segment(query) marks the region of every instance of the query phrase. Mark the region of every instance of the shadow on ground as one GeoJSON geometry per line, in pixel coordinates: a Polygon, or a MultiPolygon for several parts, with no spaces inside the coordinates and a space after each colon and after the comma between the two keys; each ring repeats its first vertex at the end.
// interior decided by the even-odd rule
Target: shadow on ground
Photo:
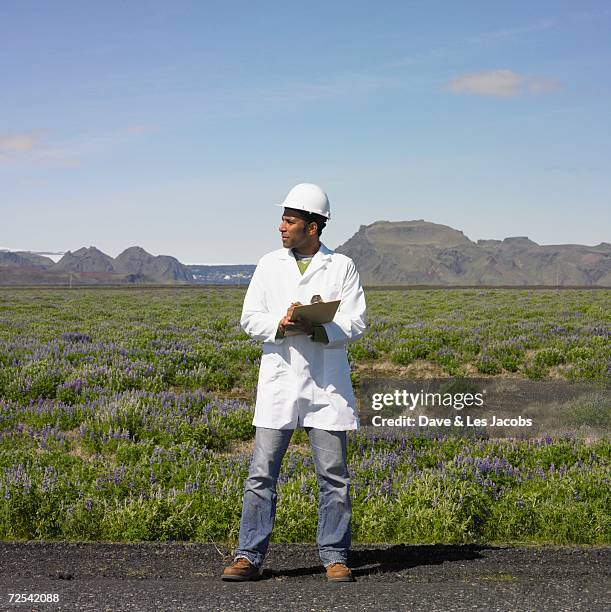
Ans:
{"type": "MultiPolygon", "coordinates": [[[[355,577],[392,572],[392,573],[420,566],[441,564],[445,562],[469,561],[483,558],[482,551],[496,550],[500,547],[482,545],[440,545],[395,545],[391,547],[353,550],[349,552],[348,564],[351,568],[355,577]]],[[[326,570],[320,565],[286,569],[263,569],[262,579],[268,579],[278,577],[294,577],[321,574],[326,570]]]]}

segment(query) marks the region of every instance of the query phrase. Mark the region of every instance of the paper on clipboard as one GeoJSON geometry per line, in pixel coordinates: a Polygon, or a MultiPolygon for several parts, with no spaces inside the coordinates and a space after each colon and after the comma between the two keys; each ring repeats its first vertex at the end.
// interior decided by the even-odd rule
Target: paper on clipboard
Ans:
{"type": "MultiPolygon", "coordinates": [[[[322,324],[332,321],[339,306],[341,300],[333,300],[335,301],[323,302],[319,302],[312,304],[296,306],[293,310],[291,321],[295,321],[298,316],[310,321],[314,324],[322,324]]],[[[300,332],[286,332],[286,336],[300,334],[300,332]]]]}

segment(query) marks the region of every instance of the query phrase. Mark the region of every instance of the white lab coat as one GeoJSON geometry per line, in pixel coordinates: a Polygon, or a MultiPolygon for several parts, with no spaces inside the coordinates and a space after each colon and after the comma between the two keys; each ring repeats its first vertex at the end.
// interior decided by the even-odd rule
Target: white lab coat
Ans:
{"type": "Polygon", "coordinates": [[[293,429],[299,426],[338,431],[356,429],[358,425],[355,400],[351,384],[346,345],[362,336],[365,329],[366,304],[358,273],[352,259],[329,249],[322,244],[302,276],[291,250],[283,248],[267,254],[260,259],[245,296],[240,325],[250,337],[264,341],[259,374],[255,412],[253,425],[273,429],[293,429]],[[305,334],[276,339],[278,325],[293,301],[309,304],[313,295],[320,295],[324,301],[342,300],[333,321],[324,325],[330,343],[315,342],[305,334]]]}

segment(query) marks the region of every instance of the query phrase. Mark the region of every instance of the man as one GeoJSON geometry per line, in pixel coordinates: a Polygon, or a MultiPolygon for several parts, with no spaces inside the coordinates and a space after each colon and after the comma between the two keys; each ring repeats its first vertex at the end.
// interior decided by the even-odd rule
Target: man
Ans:
{"type": "Polygon", "coordinates": [[[282,460],[294,429],[302,426],[308,433],[319,486],[318,522],[317,540],[320,557],[330,581],[352,581],[353,577],[346,563],[351,540],[351,507],[346,459],[346,432],[358,426],[345,345],[364,334],[366,305],[358,274],[352,260],[327,248],[319,239],[326,222],[330,219],[330,206],[325,192],[317,185],[302,182],[291,190],[282,204],[284,211],[279,229],[284,247],[262,257],[254,273],[245,297],[241,319],[242,328],[252,337],[264,341],[253,424],[256,428],[255,448],[245,486],[238,548],[233,563],[223,571],[223,580],[257,580],[269,544],[276,510],[276,485],[282,460]],[[293,309],[297,303],[309,304],[313,298],[326,301],[341,300],[333,321],[317,326],[302,318],[292,321],[293,309]]]}

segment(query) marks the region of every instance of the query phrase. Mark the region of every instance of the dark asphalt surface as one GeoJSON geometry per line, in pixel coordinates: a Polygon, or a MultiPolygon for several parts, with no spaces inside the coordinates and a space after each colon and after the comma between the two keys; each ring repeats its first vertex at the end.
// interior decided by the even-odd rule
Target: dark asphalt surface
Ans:
{"type": "Polygon", "coordinates": [[[353,583],[327,583],[314,545],[273,545],[266,562],[263,578],[255,583],[226,583],[219,578],[225,563],[229,561],[228,550],[208,544],[169,543],[118,544],[44,542],[0,542],[0,610],[173,610],[285,610],[308,611],[341,610],[424,610],[428,612],[468,610],[504,611],[594,611],[611,609],[610,574],[611,547],[457,546],[434,545],[428,546],[355,546],[349,559],[357,580],[353,583]],[[33,594],[41,593],[58,594],[59,603],[10,603],[10,593],[33,594]]]}

